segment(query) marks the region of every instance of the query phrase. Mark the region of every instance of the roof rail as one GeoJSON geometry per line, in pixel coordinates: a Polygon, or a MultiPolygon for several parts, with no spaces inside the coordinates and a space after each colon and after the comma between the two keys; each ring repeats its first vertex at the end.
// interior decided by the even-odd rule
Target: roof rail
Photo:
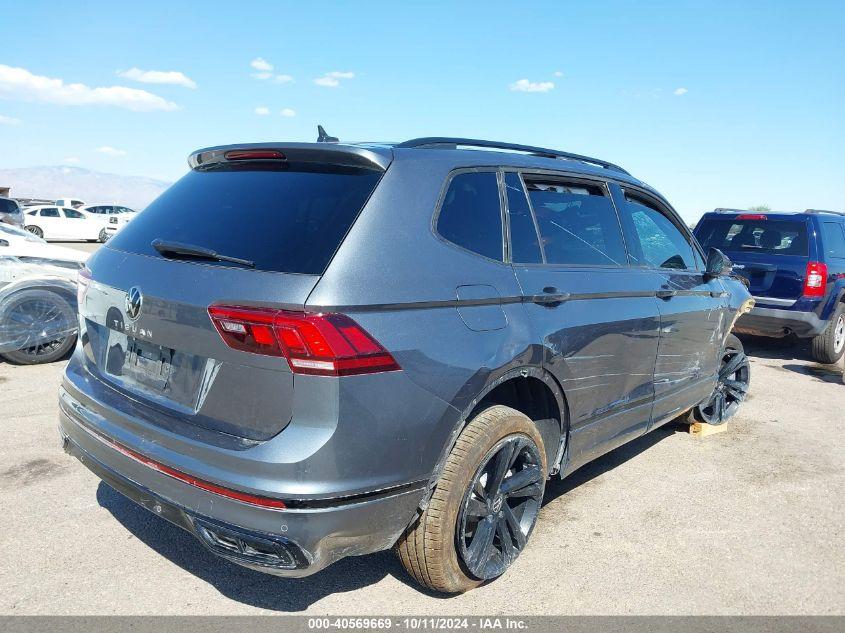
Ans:
{"type": "Polygon", "coordinates": [[[832,214],[836,215],[845,216],[845,212],[829,210],[807,209],[804,214],[811,214],[815,215],[824,213],[828,214],[832,214]]]}
{"type": "Polygon", "coordinates": [[[541,157],[557,159],[573,160],[617,171],[627,175],[631,175],[628,171],[617,165],[603,160],[582,155],[545,148],[525,145],[459,137],[424,137],[410,140],[394,145],[398,148],[436,148],[455,149],[460,146],[506,150],[522,152],[541,157]]]}

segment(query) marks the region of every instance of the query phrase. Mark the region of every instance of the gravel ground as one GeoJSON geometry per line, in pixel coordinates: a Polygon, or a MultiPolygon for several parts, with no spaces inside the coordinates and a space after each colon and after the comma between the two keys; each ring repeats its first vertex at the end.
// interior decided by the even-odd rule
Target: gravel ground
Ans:
{"type": "Polygon", "coordinates": [[[65,362],[39,367],[21,367],[0,363],[0,416],[7,440],[0,447],[0,496],[5,510],[0,515],[0,614],[229,614],[283,613],[352,614],[845,614],[845,449],[833,423],[842,420],[845,398],[842,369],[810,363],[806,344],[745,339],[752,359],[752,395],[725,433],[696,441],[679,425],[667,425],[607,455],[562,481],[550,482],[543,511],[528,548],[504,578],[462,596],[445,598],[421,592],[412,584],[390,552],[341,561],[318,575],[298,580],[280,579],[249,571],[213,557],[184,532],[121,497],[58,448],[56,392],[65,362]]]}

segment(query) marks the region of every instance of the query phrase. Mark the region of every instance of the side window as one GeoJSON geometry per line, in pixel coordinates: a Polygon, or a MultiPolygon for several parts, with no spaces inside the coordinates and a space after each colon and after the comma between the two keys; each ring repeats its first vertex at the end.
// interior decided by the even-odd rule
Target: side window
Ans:
{"type": "Polygon", "coordinates": [[[845,258],[845,224],[833,222],[823,222],[821,225],[824,250],[827,257],[838,258],[845,258]]]}
{"type": "Polygon", "coordinates": [[[526,184],[541,238],[541,244],[548,264],[620,266],[628,264],[621,230],[615,208],[605,188],[598,185],[531,179],[526,179],[526,184]]]}
{"type": "Polygon", "coordinates": [[[513,172],[506,172],[505,177],[505,184],[507,197],[511,252],[511,260],[516,263],[543,263],[543,258],[538,234],[522,182],[518,174],[513,172]]]}
{"type": "Polygon", "coordinates": [[[84,215],[78,211],[72,209],[66,208],[68,209],[64,209],[64,213],[67,218],[72,219],[84,219],[84,215]]]}
{"type": "Polygon", "coordinates": [[[638,264],[653,267],[686,270],[697,270],[692,247],[683,233],[662,213],[645,201],[626,193],[626,207],[632,218],[634,229],[639,240],[643,261],[638,264]]]}
{"type": "Polygon", "coordinates": [[[503,261],[502,219],[497,176],[495,172],[474,172],[459,174],[453,177],[442,203],[437,222],[437,232],[445,239],[468,250],[492,259],[503,261]]]}
{"type": "Polygon", "coordinates": [[[52,217],[56,218],[60,217],[58,208],[52,207],[50,208],[45,208],[40,211],[40,217],[52,217]]]}

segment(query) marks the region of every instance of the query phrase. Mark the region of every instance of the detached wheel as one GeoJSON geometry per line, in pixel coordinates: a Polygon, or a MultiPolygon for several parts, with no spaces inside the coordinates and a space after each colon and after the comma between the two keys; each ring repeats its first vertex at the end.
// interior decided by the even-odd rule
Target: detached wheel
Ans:
{"type": "Polygon", "coordinates": [[[52,292],[39,290],[23,290],[6,299],[0,307],[0,343],[6,351],[0,353],[1,356],[14,363],[25,365],[32,365],[53,362],[65,356],[73,347],[77,337],[75,333],[53,339],[44,339],[44,333],[62,333],[68,330],[70,324],[76,323],[76,314],[70,304],[58,294],[52,292]]]}
{"type": "Polygon", "coordinates": [[[547,469],[542,439],[531,419],[519,412],[506,406],[496,405],[482,411],[464,429],[448,457],[429,504],[423,514],[402,536],[397,545],[399,559],[410,575],[427,588],[444,593],[461,593],[502,575],[524,549],[538,517],[544,491],[547,469]]]}
{"type": "Polygon", "coordinates": [[[817,362],[825,364],[835,364],[841,359],[845,350],[845,307],[840,303],[822,333],[812,339],[811,352],[813,357],[817,362]]]}
{"type": "Polygon", "coordinates": [[[34,235],[38,237],[43,239],[43,231],[37,226],[26,226],[25,229],[34,235]]]}
{"type": "Polygon", "coordinates": [[[734,415],[742,402],[746,399],[750,384],[750,365],[741,342],[735,335],[729,335],[726,341],[716,386],[710,400],[694,409],[693,414],[698,421],[713,425],[720,425],[724,423],[734,415]]]}

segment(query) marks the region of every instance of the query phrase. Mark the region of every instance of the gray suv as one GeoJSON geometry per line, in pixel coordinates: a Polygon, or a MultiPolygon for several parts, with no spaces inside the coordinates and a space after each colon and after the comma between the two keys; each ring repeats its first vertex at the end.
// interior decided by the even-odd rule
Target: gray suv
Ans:
{"type": "Polygon", "coordinates": [[[118,491],[196,536],[213,553],[247,567],[282,576],[307,576],[341,558],[395,548],[403,565],[418,582],[440,592],[462,592],[501,575],[522,551],[538,518],[548,477],[567,475],[594,458],[687,412],[714,424],[729,418],[746,396],[749,364],[730,328],[741,311],[750,307],[745,286],[729,276],[731,263],[715,249],[706,257],[676,213],[660,194],[612,163],[554,150],[468,139],[424,138],[397,144],[277,143],[213,147],[190,156],[191,170],[95,254],[79,277],[80,342],[67,368],[59,398],[63,447],[118,491]]]}

